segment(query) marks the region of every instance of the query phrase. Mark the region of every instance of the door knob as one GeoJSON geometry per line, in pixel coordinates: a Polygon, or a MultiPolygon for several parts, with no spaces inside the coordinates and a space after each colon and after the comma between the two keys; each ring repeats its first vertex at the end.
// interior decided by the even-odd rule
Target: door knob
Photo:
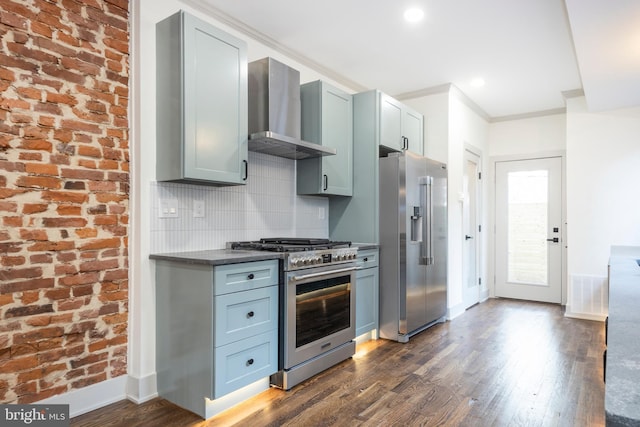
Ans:
{"type": "Polygon", "coordinates": [[[467,235],[465,235],[465,240],[473,239],[473,236],[467,235]]]}
{"type": "Polygon", "coordinates": [[[547,239],[547,241],[557,243],[559,242],[559,238],[555,237],[557,238],[551,238],[547,239]]]}

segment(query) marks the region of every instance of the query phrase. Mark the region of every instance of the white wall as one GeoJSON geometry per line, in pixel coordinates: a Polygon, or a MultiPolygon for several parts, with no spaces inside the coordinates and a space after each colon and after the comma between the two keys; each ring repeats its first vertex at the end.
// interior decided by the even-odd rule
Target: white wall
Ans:
{"type": "Polygon", "coordinates": [[[489,156],[493,157],[502,156],[523,156],[553,151],[564,151],[566,147],[566,115],[561,113],[553,115],[490,123],[489,132],[489,156]]]}
{"type": "Polygon", "coordinates": [[[567,312],[576,314],[585,313],[601,317],[606,316],[606,279],[610,245],[640,245],[640,200],[638,189],[640,181],[640,108],[623,109],[597,113],[588,112],[585,97],[580,97],[567,100],[567,202],[569,251],[568,255],[569,295],[573,300],[567,303],[567,312]]]}

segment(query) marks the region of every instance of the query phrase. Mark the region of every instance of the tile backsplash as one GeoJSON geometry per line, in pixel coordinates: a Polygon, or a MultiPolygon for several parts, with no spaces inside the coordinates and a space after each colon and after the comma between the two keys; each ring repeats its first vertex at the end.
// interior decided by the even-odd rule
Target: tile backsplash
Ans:
{"type": "Polygon", "coordinates": [[[151,229],[150,252],[157,253],[224,248],[227,242],[234,241],[253,240],[263,237],[311,237],[326,238],[328,234],[328,199],[324,197],[296,195],[296,161],[260,153],[249,152],[249,174],[246,186],[217,187],[161,182],[151,182],[150,187],[152,208],[150,213],[151,229]],[[159,214],[163,200],[177,200],[178,218],[160,218],[159,214]],[[204,217],[194,217],[194,200],[204,202],[204,217]]]}

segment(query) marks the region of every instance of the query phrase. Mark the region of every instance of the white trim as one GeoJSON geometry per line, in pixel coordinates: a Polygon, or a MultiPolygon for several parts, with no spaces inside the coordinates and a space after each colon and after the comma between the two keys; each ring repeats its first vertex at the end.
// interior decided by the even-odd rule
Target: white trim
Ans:
{"type": "Polygon", "coordinates": [[[464,302],[462,302],[454,306],[447,309],[447,314],[446,316],[447,320],[452,320],[461,315],[465,312],[464,302]]]}
{"type": "Polygon", "coordinates": [[[129,374],[126,389],[127,398],[137,404],[143,403],[152,399],[158,396],[157,389],[157,377],[155,373],[142,377],[135,377],[129,374]]]}
{"type": "Polygon", "coordinates": [[[123,375],[118,377],[85,387],[36,402],[38,404],[68,404],[70,408],[70,417],[74,417],[103,407],[116,402],[126,399],[125,388],[126,390],[127,376],[123,375]]]}
{"type": "Polygon", "coordinates": [[[561,177],[562,181],[561,196],[562,210],[562,240],[563,242],[561,268],[562,272],[561,285],[561,305],[566,305],[568,300],[568,283],[567,262],[568,258],[567,250],[568,246],[567,231],[567,198],[566,187],[567,183],[566,172],[566,150],[550,150],[533,153],[493,156],[489,158],[491,179],[490,192],[489,196],[492,201],[489,213],[489,223],[487,229],[492,231],[489,236],[489,253],[493,253],[493,260],[488,266],[489,270],[488,275],[492,280],[487,285],[489,289],[490,296],[495,297],[495,288],[496,284],[495,280],[496,274],[495,262],[496,258],[495,231],[496,222],[495,213],[495,178],[496,163],[501,162],[525,160],[531,160],[556,157],[560,157],[562,165],[561,177]]]}
{"type": "Polygon", "coordinates": [[[566,106],[558,108],[533,112],[517,114],[502,116],[494,117],[489,120],[492,123],[508,121],[527,119],[562,114],[566,114],[566,106]]]}
{"type": "Polygon", "coordinates": [[[573,318],[577,319],[590,320],[604,322],[607,316],[603,314],[583,313],[574,313],[570,311],[570,307],[567,305],[564,316],[568,318],[573,318]]]}

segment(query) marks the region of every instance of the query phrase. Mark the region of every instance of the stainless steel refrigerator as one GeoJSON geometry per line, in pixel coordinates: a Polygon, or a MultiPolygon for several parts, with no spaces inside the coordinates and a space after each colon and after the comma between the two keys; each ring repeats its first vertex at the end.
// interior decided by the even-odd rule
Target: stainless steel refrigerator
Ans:
{"type": "Polygon", "coordinates": [[[407,151],[403,153],[394,153],[379,159],[380,251],[380,337],[406,343],[411,336],[444,319],[447,307],[447,172],[446,165],[407,151]]]}

